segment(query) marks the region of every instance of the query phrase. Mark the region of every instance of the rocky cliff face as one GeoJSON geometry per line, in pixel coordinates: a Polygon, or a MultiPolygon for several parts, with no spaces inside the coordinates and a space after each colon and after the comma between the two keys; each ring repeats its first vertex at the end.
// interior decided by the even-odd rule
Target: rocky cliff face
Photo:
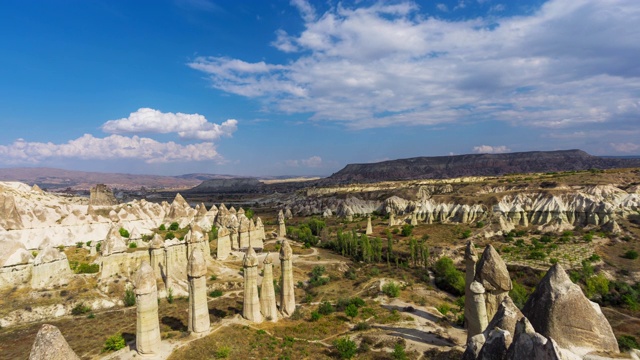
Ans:
{"type": "Polygon", "coordinates": [[[440,179],[470,176],[496,176],[511,173],[524,173],[596,169],[604,169],[628,167],[640,167],[640,159],[622,159],[604,158],[590,155],[580,150],[567,150],[565,151],[543,151],[500,154],[474,154],[434,157],[421,157],[366,164],[351,164],[323,181],[325,184],[342,183],[366,183],[384,181],[420,179],[440,179]]]}
{"type": "MultiPolygon", "coordinates": [[[[510,231],[516,226],[534,226],[546,231],[559,231],[577,226],[605,226],[607,230],[614,232],[619,230],[616,219],[621,216],[626,216],[640,210],[640,192],[637,187],[631,187],[626,191],[611,185],[599,185],[546,191],[542,189],[526,189],[518,191],[502,186],[484,186],[475,195],[491,194],[489,201],[483,201],[478,197],[472,196],[456,202],[455,197],[433,197],[428,191],[419,189],[412,198],[408,199],[397,196],[390,196],[383,200],[365,200],[359,197],[367,197],[365,192],[358,193],[342,198],[334,195],[295,198],[290,205],[294,213],[304,216],[329,212],[340,216],[369,214],[375,211],[388,214],[394,213],[397,225],[409,220],[415,212],[418,223],[472,223],[483,221],[498,224],[501,230],[510,231]]],[[[453,189],[441,189],[440,194],[449,194],[453,189]]]]}

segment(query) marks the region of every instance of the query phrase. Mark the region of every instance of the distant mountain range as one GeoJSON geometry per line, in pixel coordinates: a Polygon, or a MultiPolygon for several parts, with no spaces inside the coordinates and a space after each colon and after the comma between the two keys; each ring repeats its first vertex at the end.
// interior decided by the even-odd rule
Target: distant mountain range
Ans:
{"type": "Polygon", "coordinates": [[[531,173],[580,170],[640,167],[640,158],[622,158],[593,156],[581,150],[573,150],[557,151],[539,151],[496,154],[474,154],[432,157],[420,157],[387,161],[375,163],[351,164],[320,182],[328,184],[360,182],[372,182],[398,180],[429,179],[439,179],[469,176],[497,176],[512,173],[531,173]]]}

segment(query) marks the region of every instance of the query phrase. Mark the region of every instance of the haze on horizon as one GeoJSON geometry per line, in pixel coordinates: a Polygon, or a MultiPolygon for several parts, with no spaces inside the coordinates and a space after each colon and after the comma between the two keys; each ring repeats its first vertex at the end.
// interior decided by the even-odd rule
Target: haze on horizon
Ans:
{"type": "Polygon", "coordinates": [[[170,175],[201,173],[245,175],[328,175],[348,164],[409,157],[579,148],[593,155],[634,155],[640,153],[640,12],[640,3],[634,0],[542,0],[368,1],[317,2],[292,0],[229,2],[205,0],[163,0],[155,2],[96,1],[30,2],[10,0],[0,4],[1,39],[0,81],[0,167],[40,166],[90,171],[170,175]]]}

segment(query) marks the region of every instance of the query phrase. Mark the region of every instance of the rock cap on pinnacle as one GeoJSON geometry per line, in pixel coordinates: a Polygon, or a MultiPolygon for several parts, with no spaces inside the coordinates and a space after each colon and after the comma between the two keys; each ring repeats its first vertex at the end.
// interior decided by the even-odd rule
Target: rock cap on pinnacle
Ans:
{"type": "Polygon", "coordinates": [[[254,267],[258,265],[258,259],[255,251],[252,246],[249,246],[243,260],[243,266],[246,267],[254,267]]]}
{"type": "Polygon", "coordinates": [[[282,241],[280,252],[280,256],[279,256],[281,260],[290,260],[292,257],[293,253],[288,241],[286,239],[282,241]]]}
{"type": "Polygon", "coordinates": [[[80,359],[75,353],[69,345],[58,328],[49,324],[43,324],[37,334],[30,353],[29,360],[78,360],[80,359]]]}
{"type": "Polygon", "coordinates": [[[508,291],[512,289],[512,284],[506,265],[503,260],[492,245],[488,244],[486,247],[482,255],[477,264],[476,271],[475,280],[480,282],[484,286],[486,290],[493,291],[493,290],[508,291]]]}
{"type": "Polygon", "coordinates": [[[135,293],[140,295],[147,294],[157,291],[156,282],[154,272],[149,262],[145,260],[141,264],[139,268],[134,276],[133,282],[135,287],[135,293]]]}
{"type": "Polygon", "coordinates": [[[188,266],[188,275],[191,277],[200,277],[206,275],[207,269],[206,263],[203,252],[201,247],[195,247],[190,256],[188,266]]]}
{"type": "Polygon", "coordinates": [[[263,264],[272,264],[273,262],[271,258],[270,257],[270,252],[267,252],[267,254],[263,262],[263,264]]]}

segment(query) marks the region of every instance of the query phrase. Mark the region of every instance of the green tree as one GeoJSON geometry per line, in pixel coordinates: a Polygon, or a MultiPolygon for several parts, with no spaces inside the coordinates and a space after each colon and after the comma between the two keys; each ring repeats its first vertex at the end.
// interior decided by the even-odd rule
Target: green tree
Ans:
{"type": "Polygon", "coordinates": [[[136,301],[135,293],[134,293],[133,289],[129,288],[128,287],[125,291],[123,301],[125,306],[128,307],[135,305],[136,301]]]}
{"type": "Polygon", "coordinates": [[[124,348],[125,346],[125,341],[121,334],[117,334],[110,337],[106,340],[103,348],[103,352],[110,351],[116,351],[124,348]]]}
{"type": "Polygon", "coordinates": [[[401,234],[402,236],[407,237],[411,235],[413,230],[414,226],[413,226],[409,224],[404,224],[402,227],[401,234]]]}
{"type": "Polygon", "coordinates": [[[400,343],[396,343],[393,350],[392,355],[393,359],[398,360],[408,360],[408,358],[405,351],[405,346],[404,346],[400,343]]]}
{"type": "Polygon", "coordinates": [[[130,235],[128,231],[125,229],[121,227],[119,230],[120,235],[125,238],[129,238],[130,235]]]}
{"type": "Polygon", "coordinates": [[[393,281],[389,281],[383,285],[382,290],[384,294],[392,298],[398,297],[400,292],[400,286],[396,283],[393,281]]]}
{"type": "Polygon", "coordinates": [[[350,359],[354,357],[357,350],[356,343],[347,337],[343,337],[334,341],[333,344],[338,352],[339,356],[343,359],[350,359]]]}
{"type": "Polygon", "coordinates": [[[352,321],[358,314],[358,307],[354,304],[352,303],[348,305],[345,310],[345,314],[350,317],[352,321]]]}
{"type": "Polygon", "coordinates": [[[451,259],[447,257],[442,257],[436,262],[434,267],[435,279],[435,284],[441,289],[459,296],[464,294],[465,282],[463,273],[456,269],[451,259]]]}
{"type": "Polygon", "coordinates": [[[175,231],[179,229],[179,223],[177,222],[172,222],[169,227],[170,232],[171,231],[175,231]]]}

